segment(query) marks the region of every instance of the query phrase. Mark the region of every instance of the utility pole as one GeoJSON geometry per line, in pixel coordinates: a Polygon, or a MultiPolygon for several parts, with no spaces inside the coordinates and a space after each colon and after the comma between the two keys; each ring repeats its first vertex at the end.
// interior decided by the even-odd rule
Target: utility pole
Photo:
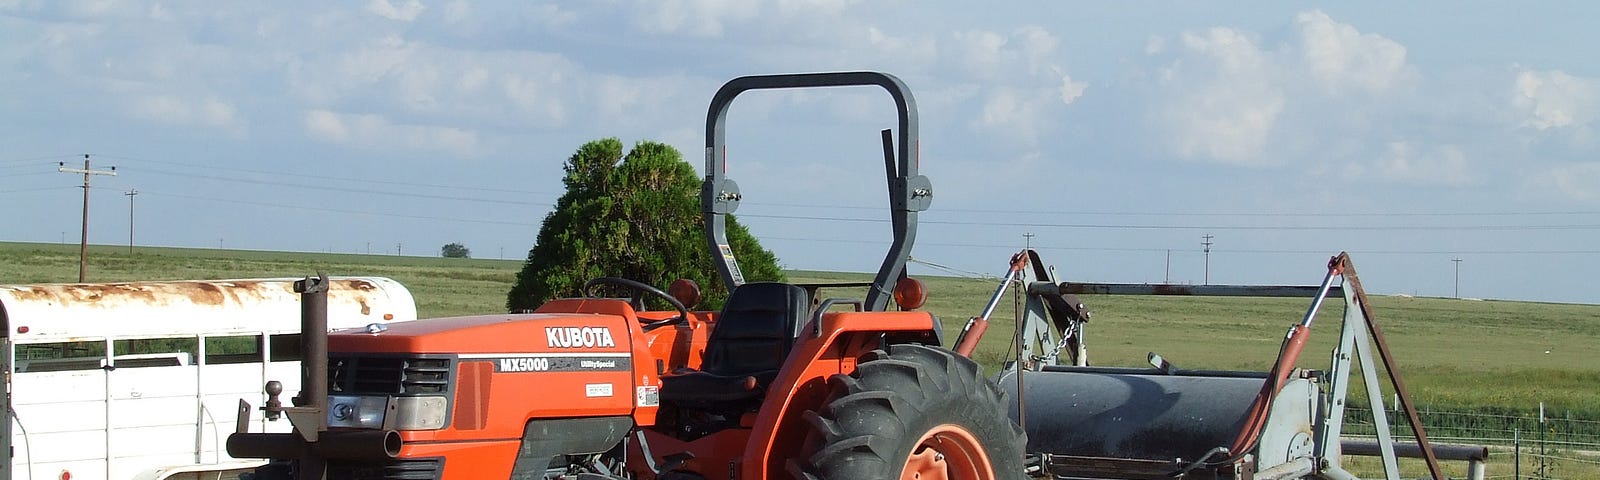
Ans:
{"type": "Polygon", "coordinates": [[[1210,248],[1213,243],[1211,240],[1215,237],[1210,234],[1206,234],[1201,237],[1205,240],[1202,243],[1205,256],[1204,284],[1209,286],[1209,256],[1210,248]]]}
{"type": "Polygon", "coordinates": [[[1170,277],[1170,269],[1171,249],[1167,249],[1166,252],[1165,277],[1164,284],[1171,284],[1170,277]]]}
{"type": "Polygon", "coordinates": [[[396,255],[401,257],[401,252],[402,244],[397,242],[396,247],[397,251],[396,255]]]}
{"type": "Polygon", "coordinates": [[[135,218],[134,214],[135,210],[135,196],[139,193],[135,188],[129,188],[131,189],[123,194],[129,198],[129,219],[129,255],[133,254],[134,244],[134,222],[135,218]]]}
{"type": "Polygon", "coordinates": [[[1454,295],[1456,299],[1460,299],[1459,290],[1459,267],[1462,260],[1461,258],[1454,258],[1451,260],[1454,264],[1454,277],[1455,293],[1454,295]]]}
{"type": "Polygon", "coordinates": [[[90,154],[84,154],[84,167],[81,169],[65,167],[64,162],[58,162],[58,171],[64,173],[83,174],[83,200],[80,251],[80,264],[78,282],[82,283],[86,281],[87,260],[87,230],[88,222],[90,179],[91,175],[103,175],[116,176],[114,165],[108,170],[103,171],[91,170],[90,165],[90,154]]]}

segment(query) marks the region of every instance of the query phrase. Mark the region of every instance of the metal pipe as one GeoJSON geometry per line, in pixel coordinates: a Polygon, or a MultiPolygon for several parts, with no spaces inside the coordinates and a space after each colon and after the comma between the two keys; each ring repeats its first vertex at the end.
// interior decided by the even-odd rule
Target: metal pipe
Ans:
{"type": "MultiPolygon", "coordinates": [[[[295,291],[302,294],[302,328],[301,333],[302,355],[302,377],[299,407],[305,407],[308,412],[290,416],[291,422],[300,434],[291,436],[295,443],[303,445],[296,476],[297,480],[319,480],[324,476],[329,452],[321,452],[321,448],[337,448],[345,442],[334,441],[324,436],[327,429],[326,409],[328,389],[327,316],[328,279],[325,273],[319,272],[316,278],[306,278],[295,283],[295,291]],[[304,433],[308,428],[314,432],[311,436],[304,433]],[[314,440],[308,444],[302,440],[314,440]]],[[[289,456],[276,456],[275,458],[294,458],[289,456]]],[[[398,442],[394,451],[398,454],[398,442]]]]}
{"type": "Polygon", "coordinates": [[[1301,325],[1307,328],[1311,327],[1316,314],[1320,308],[1328,294],[1331,286],[1335,277],[1342,274],[1344,270],[1344,265],[1342,260],[1346,256],[1342,253],[1329,260],[1328,271],[1318,288],[1317,294],[1313,297],[1313,301],[1306,313],[1301,325]]]}
{"type": "MultiPolygon", "coordinates": [[[[1436,444],[1431,446],[1438,459],[1465,461],[1485,461],[1488,457],[1488,447],[1479,445],[1460,445],[1436,444]]],[[[1381,456],[1380,444],[1376,441],[1347,439],[1341,439],[1340,443],[1341,453],[1346,455],[1367,456],[1381,456]]],[[[1395,442],[1393,446],[1396,456],[1410,458],[1424,458],[1421,447],[1415,442],[1395,442]]]]}
{"type": "MultiPolygon", "coordinates": [[[[1235,296],[1258,297],[1308,297],[1318,294],[1320,288],[1309,285],[1192,285],[1068,282],[1061,282],[1059,286],[1059,294],[1135,295],[1192,296],[1235,296]]],[[[1328,292],[1342,294],[1339,286],[1331,286],[1328,292]]]]}
{"type": "MultiPolygon", "coordinates": [[[[327,305],[328,279],[324,273],[319,272],[318,277],[305,279],[295,282],[295,292],[302,294],[302,328],[301,332],[302,350],[302,376],[299,406],[307,406],[325,409],[326,405],[328,373],[327,332],[327,305]]],[[[316,426],[317,431],[325,430],[325,419],[316,426]]]]}
{"type": "Polygon", "coordinates": [[[325,432],[317,442],[304,442],[298,435],[291,433],[247,433],[230,435],[225,443],[229,455],[238,458],[300,458],[309,455],[324,459],[365,460],[384,460],[396,458],[404,442],[395,430],[369,430],[362,431],[325,432]]]}
{"type": "Polygon", "coordinates": [[[986,306],[979,315],[971,318],[965,326],[955,342],[954,352],[960,355],[969,357],[988,326],[988,320],[1006,290],[1027,264],[1026,250],[1011,256],[1009,269],[986,306]]]}

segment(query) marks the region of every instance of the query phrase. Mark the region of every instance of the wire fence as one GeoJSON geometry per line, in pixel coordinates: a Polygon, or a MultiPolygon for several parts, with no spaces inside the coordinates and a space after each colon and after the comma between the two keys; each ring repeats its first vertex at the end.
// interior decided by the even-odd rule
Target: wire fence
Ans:
{"type": "MultiPolygon", "coordinates": [[[[1490,446],[1489,473],[1483,478],[1554,480],[1600,478],[1600,420],[1576,417],[1571,411],[1558,412],[1548,411],[1542,405],[1524,410],[1491,408],[1467,412],[1461,411],[1438,410],[1423,406],[1417,410],[1431,442],[1440,443],[1490,446]]],[[[1376,432],[1372,410],[1352,405],[1347,408],[1344,433],[1351,436],[1375,436],[1376,432]]],[[[1401,440],[1415,437],[1402,411],[1391,408],[1384,412],[1394,437],[1401,440]]]]}

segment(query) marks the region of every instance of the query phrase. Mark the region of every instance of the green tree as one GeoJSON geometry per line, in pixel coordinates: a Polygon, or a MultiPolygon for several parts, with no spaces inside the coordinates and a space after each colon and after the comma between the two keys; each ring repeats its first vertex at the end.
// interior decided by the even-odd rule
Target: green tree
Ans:
{"type": "MultiPolygon", "coordinates": [[[[612,276],[632,279],[663,288],[679,277],[693,280],[702,287],[701,309],[719,309],[727,295],[705,243],[699,201],[700,177],[672,146],[648,141],[640,142],[624,155],[623,143],[614,137],[585,143],[564,163],[566,191],[546,219],[508,296],[507,308],[511,311],[529,310],[552,298],[580,295],[582,284],[595,277],[612,276]]],[[[730,215],[727,228],[728,238],[748,281],[782,281],[784,277],[776,258],[730,215]]]]}
{"type": "Polygon", "coordinates": [[[450,243],[441,247],[441,256],[447,258],[471,258],[471,254],[470,249],[460,243],[450,243]]]}

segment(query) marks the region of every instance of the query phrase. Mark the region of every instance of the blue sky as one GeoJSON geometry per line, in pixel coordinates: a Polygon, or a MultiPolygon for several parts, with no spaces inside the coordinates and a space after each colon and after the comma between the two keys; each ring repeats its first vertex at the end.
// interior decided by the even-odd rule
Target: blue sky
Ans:
{"type": "MultiPolygon", "coordinates": [[[[921,109],[923,170],[937,191],[913,257],[959,271],[997,275],[1027,234],[1066,280],[1201,283],[1207,275],[1201,236],[1211,234],[1210,283],[1315,283],[1329,254],[1350,250],[1370,291],[1453,296],[1458,257],[1462,297],[1600,303],[1589,273],[1600,269],[1600,56],[1592,55],[1594,2],[1481,3],[1109,2],[709,1],[482,2],[395,0],[356,2],[182,3],[0,0],[0,200],[11,206],[0,226],[0,240],[54,242],[77,238],[80,178],[55,171],[59,160],[117,167],[119,176],[93,178],[90,241],[110,245],[128,241],[128,189],[136,189],[138,244],[433,256],[444,243],[462,241],[480,258],[522,258],[560,189],[561,164],[582,142],[603,137],[667,142],[701,169],[705,106],[721,82],[746,74],[865,69],[890,72],[907,81],[921,109]]],[[[876,269],[888,237],[877,130],[893,126],[892,104],[879,90],[834,90],[741,95],[729,117],[729,172],[746,194],[740,217],[789,268],[861,271],[876,269]]],[[[913,273],[943,272],[918,263],[913,273]]]]}

